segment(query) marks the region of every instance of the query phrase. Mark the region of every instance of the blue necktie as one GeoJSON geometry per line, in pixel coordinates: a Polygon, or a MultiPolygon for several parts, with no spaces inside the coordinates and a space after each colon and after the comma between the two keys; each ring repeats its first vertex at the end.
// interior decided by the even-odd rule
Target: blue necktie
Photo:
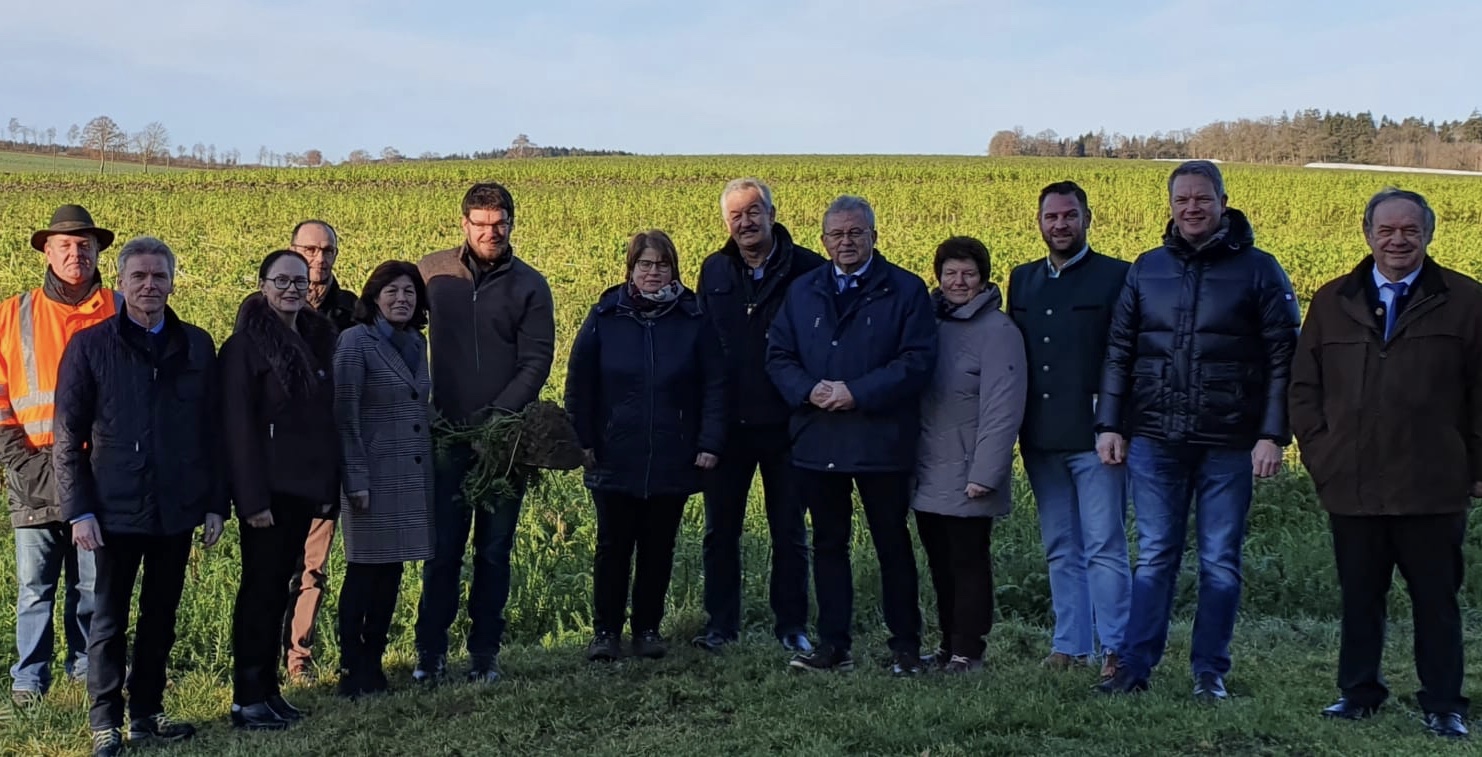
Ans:
{"type": "Polygon", "coordinates": [[[858,272],[853,274],[844,274],[842,275],[836,274],[836,278],[838,285],[838,291],[841,293],[849,288],[857,286],[859,276],[858,272]]]}
{"type": "Polygon", "coordinates": [[[1400,301],[1409,286],[1402,282],[1391,282],[1381,285],[1392,293],[1391,301],[1385,309],[1385,319],[1384,338],[1387,342],[1392,334],[1400,309],[1400,301]]]}

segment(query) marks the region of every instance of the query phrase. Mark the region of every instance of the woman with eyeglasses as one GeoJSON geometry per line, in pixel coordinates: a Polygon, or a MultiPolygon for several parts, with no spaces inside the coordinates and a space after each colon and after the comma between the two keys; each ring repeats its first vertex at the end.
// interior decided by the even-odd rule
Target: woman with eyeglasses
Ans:
{"type": "Polygon", "coordinates": [[[626,254],[627,280],[605,291],[588,314],[572,346],[564,400],[587,456],[585,482],[595,502],[597,526],[594,572],[593,638],[586,653],[589,661],[613,660],[623,656],[620,640],[628,604],[630,567],[637,556],[632,584],[631,651],[636,657],[659,658],[668,651],[659,630],[671,576],[676,539],[686,499],[701,489],[701,472],[714,468],[724,442],[726,411],[723,358],[717,330],[699,308],[697,297],[678,278],[678,251],[664,231],[652,230],[631,237],[626,254]]]}
{"type": "Polygon", "coordinates": [[[233,616],[234,701],[231,718],[235,727],[250,730],[280,730],[304,714],[281,697],[278,674],[282,620],[288,599],[288,581],[302,552],[312,517],[330,512],[339,497],[340,451],[334,425],[333,362],[337,333],[332,323],[306,305],[309,283],[307,261],[295,251],[277,250],[266,256],[258,270],[259,291],[243,302],[234,332],[220,348],[223,429],[229,484],[240,526],[242,576],[233,616]]]}

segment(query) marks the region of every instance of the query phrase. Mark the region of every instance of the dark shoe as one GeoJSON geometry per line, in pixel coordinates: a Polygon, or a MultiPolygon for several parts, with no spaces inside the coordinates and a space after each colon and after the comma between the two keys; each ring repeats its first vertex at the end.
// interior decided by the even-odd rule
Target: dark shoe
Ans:
{"type": "Polygon", "coordinates": [[[919,652],[911,652],[907,653],[897,652],[892,654],[889,669],[891,675],[897,677],[906,677],[923,673],[924,667],[919,652]]]}
{"type": "Polygon", "coordinates": [[[983,660],[957,655],[953,655],[942,669],[945,673],[952,674],[960,674],[981,671],[984,666],[983,660]]]}
{"type": "Polygon", "coordinates": [[[616,634],[606,631],[597,633],[587,648],[586,656],[589,661],[601,661],[608,662],[620,659],[622,655],[620,640],[616,634]]]}
{"type": "Polygon", "coordinates": [[[129,742],[152,740],[167,742],[180,742],[195,736],[196,729],[191,724],[175,722],[163,713],[156,713],[145,718],[138,718],[131,720],[128,736],[129,742]]]}
{"type": "Polygon", "coordinates": [[[933,652],[927,654],[923,654],[920,659],[924,668],[928,670],[943,670],[952,658],[951,654],[941,647],[937,647],[933,652]]]}
{"type": "Polygon", "coordinates": [[[476,657],[471,659],[471,666],[466,676],[466,680],[470,683],[477,683],[490,684],[499,681],[502,676],[496,657],[476,657]]]}
{"type": "Polygon", "coordinates": [[[15,707],[23,710],[40,704],[44,697],[43,693],[39,691],[29,690],[12,690],[11,695],[12,702],[15,707]]]}
{"type": "Polygon", "coordinates": [[[1095,685],[1094,690],[1104,694],[1121,694],[1143,692],[1149,689],[1148,679],[1135,676],[1127,667],[1119,666],[1112,677],[1095,685]]]}
{"type": "Polygon", "coordinates": [[[364,694],[380,694],[389,691],[389,682],[382,664],[378,661],[367,668],[362,678],[361,687],[364,694]]]}
{"type": "Polygon", "coordinates": [[[92,757],[117,757],[123,753],[124,743],[122,732],[120,728],[95,729],[92,733],[92,757]]]}
{"type": "Polygon", "coordinates": [[[1195,698],[1202,701],[1224,701],[1229,697],[1222,676],[1214,673],[1201,673],[1197,675],[1193,693],[1195,698]]]}
{"type": "Polygon", "coordinates": [[[275,694],[267,700],[268,707],[282,719],[291,723],[304,719],[309,713],[291,704],[279,694],[275,694]]]}
{"type": "Polygon", "coordinates": [[[286,729],[289,725],[289,721],[276,712],[266,701],[232,709],[231,716],[233,727],[244,730],[253,731],[278,731],[286,729]]]}
{"type": "Polygon", "coordinates": [[[354,700],[367,693],[364,680],[364,675],[359,671],[341,667],[337,688],[337,695],[344,698],[354,700]]]}
{"type": "Polygon", "coordinates": [[[1322,710],[1322,717],[1334,719],[1361,720],[1375,715],[1379,709],[1378,705],[1364,706],[1358,705],[1343,697],[1335,703],[1322,710]]]}
{"type": "MultiPolygon", "coordinates": [[[[720,653],[724,647],[735,642],[734,638],[728,637],[716,631],[709,631],[692,639],[691,644],[695,648],[714,653],[720,653]]],[[[590,654],[593,648],[589,647],[589,660],[590,654]]]]}
{"type": "Polygon", "coordinates": [[[854,670],[854,661],[849,651],[845,650],[839,650],[828,644],[822,644],[811,654],[797,654],[789,662],[789,666],[796,669],[810,671],[834,671],[846,672],[854,670]]]}
{"type": "Polygon", "coordinates": [[[443,681],[446,677],[446,655],[440,655],[432,657],[424,656],[420,657],[417,665],[412,674],[413,682],[437,684],[443,681]]]}
{"type": "Polygon", "coordinates": [[[657,631],[642,631],[635,635],[631,642],[632,652],[635,656],[653,659],[663,658],[667,653],[667,645],[663,639],[657,631]]]}
{"type": "Polygon", "coordinates": [[[807,654],[812,652],[814,648],[806,634],[802,633],[785,634],[779,641],[785,651],[803,654],[807,654]]]}
{"type": "Polygon", "coordinates": [[[1432,733],[1443,738],[1464,739],[1469,737],[1469,732],[1464,722],[1462,715],[1457,713],[1426,713],[1424,719],[1425,727],[1432,733]]]}

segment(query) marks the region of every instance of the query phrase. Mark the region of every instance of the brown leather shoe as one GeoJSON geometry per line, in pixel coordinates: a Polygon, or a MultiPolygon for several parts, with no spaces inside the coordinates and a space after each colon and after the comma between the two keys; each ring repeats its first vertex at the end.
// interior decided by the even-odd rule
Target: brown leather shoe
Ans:
{"type": "Polygon", "coordinates": [[[1114,652],[1108,652],[1104,655],[1104,659],[1099,678],[1103,682],[1109,680],[1115,675],[1118,662],[1118,655],[1114,652]]]}
{"type": "Polygon", "coordinates": [[[1057,652],[1053,652],[1042,661],[1042,666],[1056,670],[1068,670],[1076,666],[1089,666],[1089,659],[1084,656],[1072,656],[1065,653],[1057,652]]]}

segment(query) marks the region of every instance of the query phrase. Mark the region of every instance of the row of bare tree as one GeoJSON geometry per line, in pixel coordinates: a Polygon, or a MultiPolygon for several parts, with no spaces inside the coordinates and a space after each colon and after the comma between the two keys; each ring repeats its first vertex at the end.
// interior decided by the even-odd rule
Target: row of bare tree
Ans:
{"type": "Polygon", "coordinates": [[[1149,136],[1108,135],[1103,131],[1063,139],[1050,129],[1030,136],[1021,127],[997,132],[990,141],[988,154],[1072,157],[1151,158],[1175,159],[1212,158],[1233,162],[1301,165],[1314,162],[1347,163],[1482,171],[1482,111],[1474,110],[1466,120],[1437,123],[1413,117],[1397,121],[1384,116],[1377,120],[1369,113],[1332,113],[1309,109],[1287,116],[1214,122],[1198,129],[1155,133],[1149,136]]]}

